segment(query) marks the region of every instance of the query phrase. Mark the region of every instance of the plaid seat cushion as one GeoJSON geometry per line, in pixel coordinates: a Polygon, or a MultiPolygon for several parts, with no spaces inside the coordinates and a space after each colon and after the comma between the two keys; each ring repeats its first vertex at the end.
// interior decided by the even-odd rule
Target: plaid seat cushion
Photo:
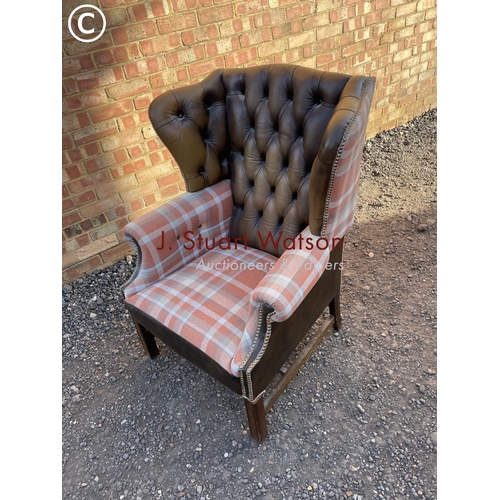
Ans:
{"type": "Polygon", "coordinates": [[[250,296],[263,277],[272,269],[277,258],[256,249],[239,246],[237,249],[223,250],[217,247],[164,278],[126,298],[127,303],[133,305],[185,339],[207,354],[226,370],[234,375],[238,375],[238,365],[233,362],[234,358],[244,359],[247,354],[240,349],[249,350],[251,342],[245,342],[241,346],[249,310],[250,296]]]}

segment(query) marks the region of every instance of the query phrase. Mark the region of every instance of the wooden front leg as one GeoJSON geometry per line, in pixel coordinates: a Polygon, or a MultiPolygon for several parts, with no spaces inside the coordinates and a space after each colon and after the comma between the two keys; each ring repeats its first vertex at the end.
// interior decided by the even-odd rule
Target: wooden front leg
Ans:
{"type": "Polygon", "coordinates": [[[250,430],[251,437],[260,444],[265,440],[268,435],[267,423],[265,417],[266,412],[265,411],[263,398],[260,398],[257,402],[253,403],[246,399],[245,400],[247,414],[250,430]]]}

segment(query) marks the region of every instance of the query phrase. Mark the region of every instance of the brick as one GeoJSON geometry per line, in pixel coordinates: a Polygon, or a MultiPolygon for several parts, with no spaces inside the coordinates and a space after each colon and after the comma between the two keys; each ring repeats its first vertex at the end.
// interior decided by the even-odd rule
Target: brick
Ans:
{"type": "Polygon", "coordinates": [[[342,57],[348,57],[365,51],[365,43],[366,42],[362,41],[348,46],[342,49],[342,57]]]}
{"type": "Polygon", "coordinates": [[[307,16],[311,13],[311,4],[309,3],[302,3],[302,4],[292,7],[287,8],[286,11],[286,19],[290,19],[307,16]]]}
{"type": "Polygon", "coordinates": [[[406,24],[405,18],[403,17],[400,17],[387,21],[387,28],[389,31],[393,31],[399,29],[404,28],[406,24]]]}
{"type": "Polygon", "coordinates": [[[341,24],[337,23],[338,24],[330,24],[326,26],[320,27],[317,30],[317,41],[331,38],[336,37],[342,33],[342,28],[341,24]]]}
{"type": "Polygon", "coordinates": [[[245,64],[251,61],[257,60],[258,56],[256,47],[252,47],[249,49],[241,51],[225,56],[225,67],[232,67],[240,65],[245,64]]]}
{"type": "Polygon", "coordinates": [[[343,4],[342,0],[316,0],[316,12],[333,11],[335,11],[340,10],[343,4]]]}
{"type": "Polygon", "coordinates": [[[171,86],[179,81],[178,77],[178,73],[171,70],[168,70],[162,73],[154,75],[150,77],[149,81],[152,89],[158,89],[158,88],[171,86]]]}
{"type": "Polygon", "coordinates": [[[261,30],[253,30],[249,33],[240,36],[240,44],[242,48],[258,45],[271,40],[273,35],[269,29],[263,29],[261,30]]]}
{"type": "MultiPolygon", "coordinates": [[[[163,163],[154,167],[143,168],[143,169],[136,172],[136,177],[140,185],[141,184],[150,180],[157,179],[172,171],[172,169],[168,167],[163,163]]],[[[145,163],[143,167],[146,167],[145,163]]]]}
{"type": "Polygon", "coordinates": [[[89,258],[93,258],[94,255],[110,248],[117,245],[118,241],[116,235],[112,234],[107,236],[100,240],[92,242],[92,243],[81,248],[75,252],[79,261],[84,260],[89,258]]]}
{"type": "Polygon", "coordinates": [[[436,19],[437,15],[437,8],[433,8],[428,10],[425,12],[425,19],[427,20],[431,20],[436,19]]]}
{"type": "Polygon", "coordinates": [[[406,25],[409,26],[417,24],[425,20],[425,14],[426,13],[422,12],[421,13],[417,13],[410,15],[406,16],[406,25]]]}
{"type": "Polygon", "coordinates": [[[108,197],[108,196],[121,193],[124,190],[130,189],[137,186],[137,182],[136,178],[132,175],[123,177],[118,180],[112,180],[111,182],[101,183],[94,187],[98,198],[101,199],[108,197]]]}
{"type": "Polygon", "coordinates": [[[107,154],[102,154],[98,157],[89,161],[85,162],[85,167],[88,172],[94,172],[108,168],[116,164],[116,160],[112,152],[107,154]]]}
{"type": "Polygon", "coordinates": [[[113,68],[104,68],[95,72],[77,76],[75,77],[79,90],[83,92],[98,88],[118,82],[124,79],[123,73],[120,67],[113,68]]]}
{"type": "Polygon", "coordinates": [[[170,10],[167,2],[158,1],[148,2],[138,4],[128,8],[129,17],[131,22],[138,22],[159,17],[164,16],[169,13],[170,10]]]}
{"type": "Polygon", "coordinates": [[[192,45],[196,43],[206,42],[206,41],[218,39],[220,35],[219,31],[215,25],[206,26],[182,32],[181,37],[183,44],[187,46],[192,45]]]}
{"type": "Polygon", "coordinates": [[[111,180],[111,176],[109,171],[101,171],[73,181],[69,182],[67,186],[70,192],[74,194],[82,193],[90,188],[95,188],[103,183],[111,180]]]}
{"type": "Polygon", "coordinates": [[[127,255],[132,255],[136,253],[128,242],[124,242],[100,253],[103,260],[103,262],[109,265],[121,259],[127,255]]]}
{"type": "Polygon", "coordinates": [[[134,43],[127,46],[123,46],[115,48],[105,50],[94,53],[94,58],[98,67],[107,66],[122,63],[140,57],[140,53],[138,45],[134,43]]]}
{"type": "Polygon", "coordinates": [[[405,59],[409,58],[412,54],[412,50],[410,49],[406,49],[408,50],[399,51],[394,54],[393,59],[394,62],[400,62],[405,59]]]}
{"type": "Polygon", "coordinates": [[[81,221],[82,219],[78,211],[76,211],[62,217],[62,228],[66,228],[77,223],[81,221]]]}
{"type": "Polygon", "coordinates": [[[128,219],[124,218],[109,223],[102,226],[94,230],[89,233],[92,240],[102,241],[106,241],[111,238],[114,240],[118,241],[117,237],[117,233],[122,229],[123,229],[128,222],[128,219]]]}
{"type": "Polygon", "coordinates": [[[89,259],[84,262],[81,262],[70,267],[65,268],[63,274],[63,278],[64,282],[68,283],[73,281],[77,278],[87,273],[92,271],[97,268],[102,264],[101,256],[97,255],[89,259]]]}
{"type": "Polygon", "coordinates": [[[100,215],[106,211],[106,210],[110,210],[120,206],[122,202],[118,194],[114,194],[105,199],[99,200],[94,203],[90,205],[83,206],[80,210],[81,217],[88,218],[100,215]]]}
{"type": "Polygon", "coordinates": [[[196,46],[192,48],[183,49],[172,52],[166,55],[168,67],[172,67],[188,64],[203,59],[205,56],[204,51],[202,46],[196,46]]]}
{"type": "Polygon", "coordinates": [[[426,80],[435,76],[436,72],[435,68],[425,71],[421,72],[418,76],[419,83],[420,82],[426,80]]]}
{"type": "Polygon", "coordinates": [[[212,5],[212,0],[172,0],[173,12],[182,12],[188,10],[192,10],[200,7],[204,7],[212,5]]]}
{"type": "Polygon", "coordinates": [[[154,57],[152,58],[144,59],[124,65],[124,71],[127,79],[133,79],[137,77],[159,72],[166,69],[166,62],[164,57],[154,57]]]}
{"type": "Polygon", "coordinates": [[[391,84],[395,84],[402,81],[403,80],[407,79],[410,75],[410,69],[406,69],[401,71],[392,73],[391,78],[391,84]]]}
{"type": "MultiPolygon", "coordinates": [[[[222,22],[218,26],[218,30],[220,31],[220,37],[226,37],[231,36],[235,34],[250,30],[253,28],[253,24],[251,18],[237,18],[222,22]]],[[[206,29],[209,27],[201,28],[202,29],[206,29]]],[[[217,27],[213,26],[216,30],[217,27]]]]}
{"type": "Polygon", "coordinates": [[[177,184],[173,185],[170,185],[160,190],[160,195],[163,200],[167,200],[173,198],[177,196],[181,193],[181,190],[177,184]]]}
{"type": "Polygon", "coordinates": [[[91,110],[89,114],[93,122],[95,123],[110,119],[118,117],[130,112],[134,109],[133,102],[130,100],[123,101],[114,103],[91,110]]]}
{"type": "Polygon", "coordinates": [[[95,69],[94,63],[90,55],[83,55],[85,56],[67,58],[63,59],[62,64],[62,73],[63,77],[71,76],[86,72],[95,69]]]}
{"type": "Polygon", "coordinates": [[[63,113],[69,113],[74,111],[78,111],[101,105],[107,103],[107,98],[105,90],[95,90],[90,92],[79,94],[81,95],[75,96],[67,97],[63,99],[63,113]]]}
{"type": "Polygon", "coordinates": [[[374,24],[379,23],[382,21],[382,15],[380,11],[376,11],[366,15],[366,26],[374,24]]]}
{"type": "Polygon", "coordinates": [[[272,26],[283,23],[286,19],[286,11],[283,9],[277,9],[269,12],[266,12],[255,14],[254,18],[254,22],[255,28],[259,28],[268,26],[272,26]]]}
{"type": "Polygon", "coordinates": [[[196,13],[192,12],[193,13],[185,13],[180,16],[169,16],[165,18],[157,20],[158,28],[160,35],[169,34],[175,32],[181,32],[188,29],[197,27],[197,18],[196,13]]]}
{"type": "Polygon", "coordinates": [[[234,10],[237,16],[247,16],[259,11],[266,10],[269,8],[268,1],[266,0],[247,0],[234,3],[234,10]]]}
{"type": "Polygon", "coordinates": [[[289,48],[294,48],[308,44],[313,42],[316,41],[316,32],[314,31],[308,31],[310,32],[305,32],[303,33],[290,38],[289,41],[289,48]]]}
{"type": "Polygon", "coordinates": [[[118,45],[140,40],[157,35],[156,24],[152,21],[147,21],[140,24],[136,24],[128,25],[124,27],[117,28],[112,31],[112,35],[115,42],[118,45]]]}
{"type": "Polygon", "coordinates": [[[189,73],[192,78],[196,78],[209,73],[223,66],[223,58],[219,57],[218,58],[207,60],[190,65],[189,69],[189,73]]]}
{"type": "Polygon", "coordinates": [[[98,139],[116,134],[117,130],[116,125],[114,121],[106,121],[86,127],[73,131],[72,135],[75,141],[76,145],[81,145],[98,139]]]}
{"type": "Polygon", "coordinates": [[[210,8],[202,9],[198,9],[197,14],[198,20],[200,25],[204,25],[211,24],[233,18],[234,17],[233,6],[231,5],[226,5],[222,6],[218,6],[210,8]]]}
{"type": "Polygon", "coordinates": [[[105,138],[100,141],[102,148],[104,152],[109,152],[142,141],[142,136],[140,130],[132,130],[120,134],[116,134],[110,137],[105,138]]]}
{"type": "Polygon", "coordinates": [[[266,57],[272,54],[278,53],[288,49],[288,43],[286,39],[280,39],[278,40],[274,40],[268,43],[264,43],[258,47],[258,57],[262,58],[266,57]]]}
{"type": "Polygon", "coordinates": [[[80,114],[75,114],[63,116],[62,121],[62,127],[63,133],[69,132],[78,128],[84,127],[90,125],[91,123],[89,115],[86,113],[78,113],[80,114]]]}
{"type": "Polygon", "coordinates": [[[163,177],[158,178],[157,183],[158,181],[158,187],[162,188],[170,186],[174,184],[183,183],[184,181],[182,177],[182,175],[179,169],[175,169],[174,171],[170,173],[163,177]]]}
{"type": "Polygon", "coordinates": [[[395,41],[396,41],[412,36],[414,33],[414,28],[415,27],[412,26],[399,30],[395,32],[395,41]]]}
{"type": "MultiPolygon", "coordinates": [[[[146,162],[144,158],[142,159],[124,164],[114,168],[111,171],[113,178],[117,179],[137,172],[147,167],[146,162]]],[[[140,178],[137,175],[136,178],[139,182],[142,182],[140,178]]]]}
{"type": "Polygon", "coordinates": [[[410,75],[413,76],[422,73],[426,71],[428,67],[428,62],[426,61],[412,67],[409,71],[410,71],[410,75]]]}
{"type": "Polygon", "coordinates": [[[416,12],[417,10],[417,2],[409,2],[411,3],[406,3],[403,5],[397,7],[396,10],[396,16],[399,17],[407,16],[416,12]]]}
{"type": "Polygon", "coordinates": [[[127,202],[139,198],[156,191],[158,188],[158,184],[154,179],[148,182],[140,185],[132,189],[126,190],[120,190],[120,196],[124,202],[127,202]]]}
{"type": "Polygon", "coordinates": [[[140,50],[143,56],[147,56],[158,55],[164,56],[165,53],[173,49],[181,47],[183,43],[179,34],[175,33],[170,34],[146,40],[140,42],[140,50]]]}
{"type": "Polygon", "coordinates": [[[421,11],[429,9],[436,7],[436,0],[421,0],[417,2],[417,11],[421,11]]]}
{"type": "Polygon", "coordinates": [[[109,97],[116,100],[120,100],[124,99],[128,97],[137,97],[137,95],[145,92],[149,90],[149,81],[145,78],[137,78],[132,81],[124,82],[107,88],[106,93],[109,97]]]}
{"type": "Polygon", "coordinates": [[[71,166],[63,169],[64,174],[66,175],[68,180],[73,180],[78,178],[84,175],[83,168],[79,167],[79,165],[73,165],[71,166]]]}
{"type": "Polygon", "coordinates": [[[343,27],[344,33],[350,32],[361,28],[365,26],[365,22],[366,20],[365,16],[358,16],[360,17],[356,17],[348,19],[343,22],[343,27]]]}

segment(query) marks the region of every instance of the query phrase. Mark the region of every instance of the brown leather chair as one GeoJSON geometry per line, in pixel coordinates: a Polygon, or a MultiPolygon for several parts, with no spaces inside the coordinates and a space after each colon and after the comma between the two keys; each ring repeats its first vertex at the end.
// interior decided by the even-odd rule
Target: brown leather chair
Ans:
{"type": "Polygon", "coordinates": [[[200,83],[165,92],[153,101],[148,112],[155,130],[178,163],[188,191],[125,226],[125,238],[137,249],[138,264],[133,276],[124,287],[125,301],[147,354],[153,358],[158,355],[157,338],[245,399],[251,436],[260,443],[268,436],[265,415],[322,337],[331,327],[340,328],[340,300],[343,237],[353,223],[364,137],[374,88],[374,78],[318,71],[300,66],[279,64],[239,69],[216,70],[200,83]],[[280,370],[326,308],[330,311],[329,318],[309,345],[279,379],[280,370]]]}

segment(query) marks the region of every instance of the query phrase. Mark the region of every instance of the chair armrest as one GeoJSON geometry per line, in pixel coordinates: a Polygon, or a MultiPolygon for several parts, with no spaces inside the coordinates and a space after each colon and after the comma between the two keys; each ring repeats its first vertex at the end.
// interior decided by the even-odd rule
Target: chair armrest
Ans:
{"type": "Polygon", "coordinates": [[[162,206],[127,224],[123,230],[125,238],[137,251],[139,260],[134,274],[124,286],[123,291],[126,298],[138,292],[158,280],[163,278],[206,252],[205,238],[218,239],[228,236],[233,203],[230,181],[225,180],[195,193],[183,193],[176,198],[167,202],[162,206]]]}
{"type": "Polygon", "coordinates": [[[303,299],[315,285],[325,270],[334,244],[339,241],[333,240],[327,243],[326,239],[311,234],[309,227],[306,227],[294,241],[294,249],[286,250],[276,262],[271,270],[264,276],[251,295],[246,325],[240,344],[233,360],[232,369],[237,370],[242,368],[248,360],[255,348],[261,330],[269,330],[271,322],[282,322],[289,318],[297,308],[303,299]]]}
{"type": "Polygon", "coordinates": [[[329,242],[325,239],[312,235],[308,226],[295,240],[295,248],[287,250],[283,253],[273,267],[260,282],[251,295],[251,304],[258,308],[261,303],[265,303],[272,307],[274,311],[272,318],[273,322],[282,322],[290,317],[307,294],[317,282],[324,271],[329,260],[330,248],[329,242]]]}

